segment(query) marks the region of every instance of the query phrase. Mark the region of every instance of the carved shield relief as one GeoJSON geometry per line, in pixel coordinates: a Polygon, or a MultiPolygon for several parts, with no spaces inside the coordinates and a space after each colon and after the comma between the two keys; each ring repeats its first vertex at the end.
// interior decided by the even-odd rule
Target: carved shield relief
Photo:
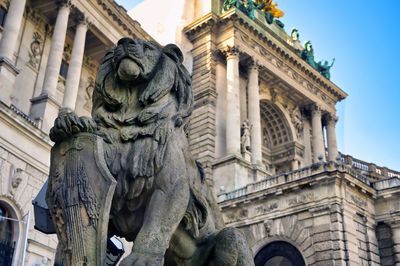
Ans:
{"type": "Polygon", "coordinates": [[[116,182],[108,169],[104,159],[103,140],[98,136],[88,133],[79,133],[65,141],[56,144],[51,151],[51,161],[49,181],[46,198],[50,213],[57,232],[64,265],[102,265],[106,252],[107,231],[109,218],[109,213],[116,182]]]}

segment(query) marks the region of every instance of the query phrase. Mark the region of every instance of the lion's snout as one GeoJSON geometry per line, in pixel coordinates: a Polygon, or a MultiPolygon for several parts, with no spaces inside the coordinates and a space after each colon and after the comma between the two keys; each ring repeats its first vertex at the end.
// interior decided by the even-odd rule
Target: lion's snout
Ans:
{"type": "Polygon", "coordinates": [[[140,74],[140,68],[137,63],[132,60],[128,58],[123,58],[119,65],[117,72],[120,79],[126,81],[130,81],[134,80],[138,78],[140,74]]]}

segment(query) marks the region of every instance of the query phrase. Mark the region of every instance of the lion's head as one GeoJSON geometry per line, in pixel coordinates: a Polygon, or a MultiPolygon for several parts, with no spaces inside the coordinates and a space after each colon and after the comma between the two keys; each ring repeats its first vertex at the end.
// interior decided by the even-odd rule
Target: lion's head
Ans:
{"type": "Polygon", "coordinates": [[[106,54],[102,64],[99,69],[96,79],[95,90],[93,97],[93,105],[92,114],[95,118],[96,109],[101,105],[105,105],[108,110],[112,111],[116,111],[126,104],[126,93],[122,90],[133,89],[138,90],[138,99],[140,104],[144,106],[149,105],[156,102],[170,92],[175,98],[178,107],[174,116],[176,126],[180,126],[185,123],[192,110],[193,98],[190,75],[183,65],[183,55],[179,48],[174,44],[170,44],[162,47],[153,42],[149,42],[130,38],[123,38],[118,42],[117,46],[106,54]]]}

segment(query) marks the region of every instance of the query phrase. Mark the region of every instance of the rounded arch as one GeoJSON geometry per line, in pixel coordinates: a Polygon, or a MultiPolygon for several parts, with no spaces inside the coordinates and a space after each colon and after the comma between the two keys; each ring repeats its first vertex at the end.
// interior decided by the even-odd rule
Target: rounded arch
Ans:
{"type": "Polygon", "coordinates": [[[266,245],[260,250],[257,253],[255,257],[255,266],[270,266],[274,265],[295,266],[305,266],[306,264],[304,259],[300,251],[294,246],[288,242],[284,241],[273,241],[266,245]]]}
{"type": "MultiPolygon", "coordinates": [[[[21,254],[23,246],[23,240],[25,232],[25,224],[21,222],[11,221],[12,227],[12,238],[9,244],[13,247],[14,252],[12,257],[13,263],[12,265],[20,265],[20,256],[17,254],[21,254]]],[[[18,204],[14,200],[14,199],[8,196],[0,196],[0,208],[7,211],[7,218],[11,218],[19,221],[23,220],[21,209],[18,204]]]]}
{"type": "Polygon", "coordinates": [[[293,141],[293,134],[287,119],[286,119],[285,115],[277,105],[267,100],[260,100],[260,111],[262,130],[263,140],[263,145],[270,149],[276,146],[293,141]]]}

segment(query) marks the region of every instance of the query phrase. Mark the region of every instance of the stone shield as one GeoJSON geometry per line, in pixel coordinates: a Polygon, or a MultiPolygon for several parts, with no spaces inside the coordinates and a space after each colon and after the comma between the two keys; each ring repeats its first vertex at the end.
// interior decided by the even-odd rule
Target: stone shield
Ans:
{"type": "Polygon", "coordinates": [[[59,245],[63,260],[63,265],[102,265],[104,261],[106,252],[107,231],[109,218],[109,213],[116,182],[108,169],[104,159],[103,139],[96,135],[88,133],[79,133],[62,142],[56,144],[51,151],[51,161],[49,181],[46,198],[59,241],[59,245]]]}

